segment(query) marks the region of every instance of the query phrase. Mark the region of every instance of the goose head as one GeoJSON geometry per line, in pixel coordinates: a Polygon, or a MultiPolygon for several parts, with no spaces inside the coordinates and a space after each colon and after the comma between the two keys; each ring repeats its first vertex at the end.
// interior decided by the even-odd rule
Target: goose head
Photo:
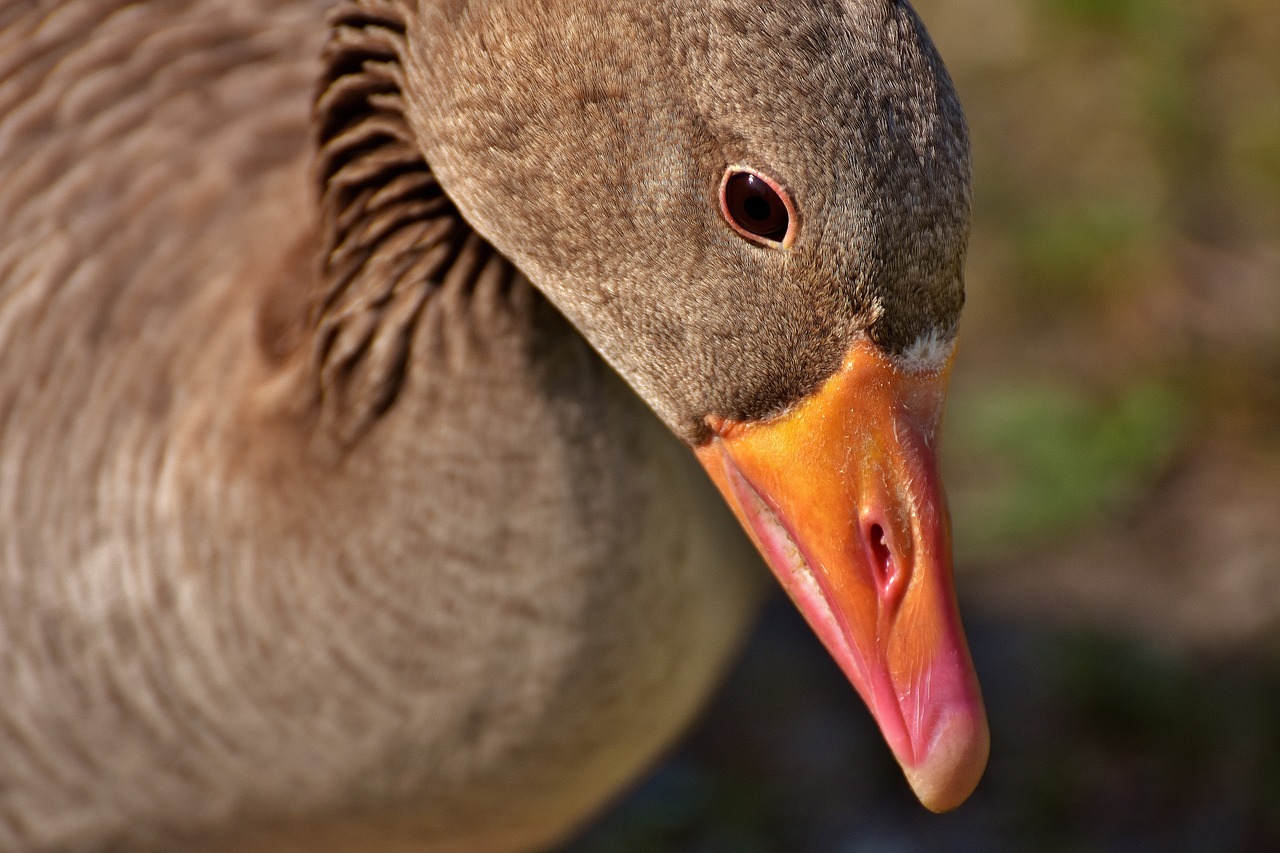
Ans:
{"type": "Polygon", "coordinates": [[[919,20],[907,4],[893,0],[809,0],[771,4],[711,0],[633,3],[614,0],[425,2],[409,26],[404,72],[408,119],[426,158],[469,223],[525,272],[676,433],[692,447],[781,582],[869,706],[920,800],[935,811],[955,807],[972,792],[985,766],[989,744],[985,714],[957,613],[951,574],[949,521],[936,469],[935,445],[963,292],[970,195],[968,137],[957,95],[919,20]]]}

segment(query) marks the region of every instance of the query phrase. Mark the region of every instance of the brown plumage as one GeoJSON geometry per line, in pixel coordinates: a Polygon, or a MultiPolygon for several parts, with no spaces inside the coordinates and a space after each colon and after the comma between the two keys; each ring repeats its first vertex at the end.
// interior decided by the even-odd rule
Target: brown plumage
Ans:
{"type": "Polygon", "coordinates": [[[885,0],[815,0],[741,12],[733,2],[435,2],[291,0],[0,1],[0,850],[213,847],[276,849],[522,850],[561,838],[650,762],[692,716],[740,639],[765,578],[728,512],[681,443],[707,439],[706,417],[760,418],[789,407],[827,378],[859,335],[900,354],[917,341],[954,332],[968,214],[967,140],[951,87],[910,8],[885,0]],[[804,202],[802,240],[786,258],[756,254],[719,221],[714,190],[727,162],[766,160],[804,202]]]}

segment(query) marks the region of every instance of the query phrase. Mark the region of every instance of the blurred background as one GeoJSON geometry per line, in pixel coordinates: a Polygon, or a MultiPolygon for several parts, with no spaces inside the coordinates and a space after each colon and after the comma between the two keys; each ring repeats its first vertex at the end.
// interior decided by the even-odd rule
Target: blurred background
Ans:
{"type": "Polygon", "coordinates": [[[1280,850],[1280,7],[1275,0],[915,0],[959,87],[972,128],[976,190],[966,312],[946,429],[944,457],[953,514],[962,607],[990,716],[993,747],[987,776],[971,801],[950,816],[934,817],[917,804],[859,700],[788,603],[775,598],[743,658],[696,728],[655,774],[569,848],[574,853],[603,851],[1280,850]]]}

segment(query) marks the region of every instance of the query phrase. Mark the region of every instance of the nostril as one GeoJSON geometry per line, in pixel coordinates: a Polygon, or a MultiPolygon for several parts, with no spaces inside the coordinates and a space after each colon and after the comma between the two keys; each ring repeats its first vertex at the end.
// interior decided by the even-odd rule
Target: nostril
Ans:
{"type": "Polygon", "coordinates": [[[871,525],[868,532],[868,541],[871,551],[873,569],[882,580],[886,580],[890,578],[893,572],[893,561],[891,552],[885,540],[884,528],[877,523],[871,525]]]}
{"type": "Polygon", "coordinates": [[[901,591],[902,569],[891,547],[884,527],[878,523],[872,523],[866,529],[866,541],[871,568],[882,597],[889,599],[896,598],[901,591]]]}

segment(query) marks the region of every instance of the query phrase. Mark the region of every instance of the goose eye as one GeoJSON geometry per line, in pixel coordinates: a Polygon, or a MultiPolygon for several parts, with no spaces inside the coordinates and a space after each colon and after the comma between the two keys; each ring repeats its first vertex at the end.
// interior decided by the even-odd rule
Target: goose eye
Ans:
{"type": "Polygon", "coordinates": [[[720,196],[722,212],[727,222],[741,235],[758,243],[768,241],[783,242],[789,233],[792,217],[792,207],[789,197],[771,180],[753,172],[730,169],[722,182],[720,196]]]}

